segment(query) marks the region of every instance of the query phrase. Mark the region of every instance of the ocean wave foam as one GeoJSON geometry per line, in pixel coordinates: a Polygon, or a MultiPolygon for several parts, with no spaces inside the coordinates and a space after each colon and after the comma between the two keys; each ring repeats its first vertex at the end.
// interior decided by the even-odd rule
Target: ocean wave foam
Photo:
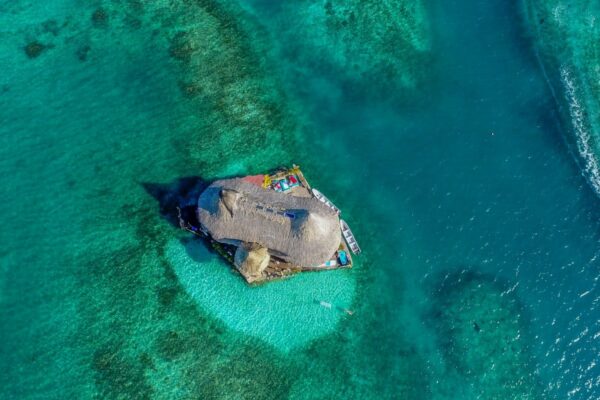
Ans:
{"type": "Polygon", "coordinates": [[[586,127],[585,118],[585,111],[577,96],[577,88],[568,67],[561,65],[560,72],[561,79],[565,88],[565,95],[568,102],[570,115],[573,127],[575,132],[577,148],[584,162],[584,172],[596,193],[600,196],[600,170],[599,161],[594,148],[591,134],[586,127]]]}

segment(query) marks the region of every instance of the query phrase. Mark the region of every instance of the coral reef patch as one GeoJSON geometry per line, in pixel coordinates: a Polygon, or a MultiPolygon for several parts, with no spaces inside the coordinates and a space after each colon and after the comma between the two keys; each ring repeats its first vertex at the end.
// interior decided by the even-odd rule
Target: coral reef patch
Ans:
{"type": "Polygon", "coordinates": [[[49,46],[41,43],[38,41],[33,41],[29,43],[24,47],[24,51],[28,58],[32,59],[38,57],[45,51],[49,48],[49,46]]]}
{"type": "Polygon", "coordinates": [[[430,56],[431,44],[431,36],[427,13],[423,1],[388,1],[330,0],[324,1],[305,0],[287,3],[285,24],[288,34],[294,37],[300,45],[286,49],[290,53],[298,53],[304,62],[320,63],[332,69],[332,75],[342,76],[345,82],[353,86],[361,86],[374,87],[373,92],[386,91],[390,86],[397,90],[415,88],[425,79],[427,60],[430,56]]]}
{"type": "Polygon", "coordinates": [[[169,54],[179,66],[180,74],[179,85],[183,95],[191,101],[191,105],[203,128],[199,134],[202,138],[189,148],[190,156],[200,163],[203,174],[209,178],[224,160],[237,160],[236,170],[242,170],[246,167],[258,171],[267,159],[271,160],[289,161],[284,148],[297,145],[297,135],[302,127],[294,110],[295,104],[283,91],[269,60],[270,46],[261,35],[261,29],[257,27],[250,16],[214,2],[189,3],[185,2],[174,2],[171,6],[173,15],[179,18],[168,34],[170,38],[169,54]]]}
{"type": "Polygon", "coordinates": [[[490,399],[504,399],[509,398],[532,399],[542,398],[539,383],[534,371],[534,366],[529,349],[527,327],[524,311],[514,294],[508,287],[497,282],[491,277],[472,271],[464,271],[450,274],[442,279],[435,293],[435,300],[429,322],[436,333],[450,373],[459,375],[466,382],[464,395],[490,399]]]}

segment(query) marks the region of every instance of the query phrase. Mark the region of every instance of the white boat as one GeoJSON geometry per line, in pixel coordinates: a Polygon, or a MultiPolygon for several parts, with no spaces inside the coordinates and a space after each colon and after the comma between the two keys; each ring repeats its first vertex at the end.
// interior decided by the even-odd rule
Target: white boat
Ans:
{"type": "Polygon", "coordinates": [[[340,226],[345,240],[348,245],[353,253],[357,255],[361,253],[361,250],[353,234],[348,225],[344,220],[340,220],[340,226]]]}
{"type": "Polygon", "coordinates": [[[312,192],[317,199],[325,204],[332,209],[338,214],[342,213],[341,212],[328,198],[315,188],[311,188],[312,192]]]}

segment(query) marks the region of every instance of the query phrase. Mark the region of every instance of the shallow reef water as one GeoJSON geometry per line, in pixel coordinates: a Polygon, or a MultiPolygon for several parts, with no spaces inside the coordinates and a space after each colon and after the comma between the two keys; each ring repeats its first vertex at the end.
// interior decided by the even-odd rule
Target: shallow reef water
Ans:
{"type": "Polygon", "coordinates": [[[248,285],[228,268],[218,256],[210,253],[203,243],[192,241],[183,244],[173,241],[167,245],[167,257],[186,292],[206,310],[233,330],[247,334],[285,351],[301,346],[333,330],[342,317],[348,318],[344,310],[348,309],[352,303],[354,291],[354,281],[352,275],[346,271],[336,271],[324,276],[317,274],[303,274],[295,278],[253,287],[248,285]],[[335,304],[328,303],[331,299],[335,299],[335,304]],[[321,305],[322,300],[331,305],[321,305]]]}
{"type": "Polygon", "coordinates": [[[267,56],[271,49],[250,15],[241,15],[243,10],[216,2],[191,4],[187,2],[169,3],[169,13],[176,18],[172,28],[168,31],[170,56],[177,62],[179,69],[179,84],[183,94],[191,100],[193,114],[198,120],[200,140],[192,147],[182,144],[182,150],[187,150],[192,158],[198,160],[204,175],[210,175],[212,171],[224,165],[223,160],[231,160],[227,173],[238,173],[250,170],[259,171],[274,162],[285,163],[291,159],[285,148],[299,146],[297,135],[301,132],[300,115],[294,115],[294,102],[287,98],[267,56]]]}
{"type": "MultiPolygon", "coordinates": [[[[270,399],[274,398],[447,399],[588,399],[597,397],[598,281],[599,208],[597,198],[565,144],[563,112],[552,99],[562,80],[541,69],[535,54],[537,33],[526,25],[528,10],[504,1],[376,1],[156,0],[52,0],[44,3],[22,0],[0,3],[0,171],[2,176],[0,243],[0,399],[106,398],[111,399],[270,399]],[[364,250],[352,270],[305,274],[251,288],[210,250],[174,225],[172,215],[178,192],[201,179],[258,173],[292,162],[300,164],[309,181],[339,206],[364,250]]],[[[562,46],[553,36],[549,53],[562,46]]]]}
{"type": "MultiPolygon", "coordinates": [[[[201,172],[209,176],[231,165],[214,163],[232,149],[224,137],[214,135],[222,144],[215,143],[202,162],[185,148],[194,137],[207,146],[211,137],[202,137],[201,110],[219,103],[224,113],[235,114],[238,104],[207,96],[199,102],[182,93],[180,81],[184,79],[179,59],[173,57],[171,27],[178,31],[186,27],[181,18],[192,15],[198,24],[219,25],[218,5],[210,3],[180,15],[175,3],[107,2],[85,5],[66,2],[42,9],[30,3],[7,7],[12,24],[5,24],[3,57],[11,62],[4,79],[13,109],[4,109],[1,119],[13,123],[3,128],[4,169],[19,168],[5,186],[5,217],[30,228],[12,234],[3,230],[3,241],[11,251],[3,258],[2,303],[2,363],[23,366],[2,377],[3,398],[35,398],[93,397],[106,398],[190,397],[211,398],[231,391],[243,397],[265,398],[285,392],[289,384],[269,350],[257,342],[226,338],[226,327],[198,313],[192,300],[188,300],[161,249],[179,232],[159,216],[157,204],[144,189],[142,182],[164,182],[201,172]],[[56,217],[43,225],[44,236],[35,234],[38,216],[28,211],[37,203],[56,217]],[[31,40],[47,43],[48,48],[31,60],[23,46],[31,40]],[[18,265],[29,265],[38,271],[33,279],[18,265]],[[30,293],[26,302],[17,301],[21,289],[30,293]],[[248,381],[251,368],[260,368],[261,374],[248,381]],[[26,335],[29,346],[14,347],[26,335]],[[46,30],[47,25],[62,27],[54,33],[46,30]],[[51,370],[60,371],[61,380],[47,372],[51,370]],[[29,311],[21,313],[19,303],[29,311]],[[277,387],[267,384],[277,380],[277,387]]],[[[284,124],[261,116],[266,108],[255,111],[239,111],[235,129],[264,133],[265,123],[284,124]]],[[[225,40],[242,55],[243,35],[225,40]]],[[[256,155],[240,148],[258,143],[250,138],[247,144],[236,143],[240,157],[256,155]]],[[[249,71],[246,75],[249,88],[255,78],[249,71]]],[[[218,77],[209,77],[206,85],[216,85],[218,77]]],[[[251,95],[246,102],[262,103],[251,95]]],[[[235,36],[235,26],[225,31],[235,36]]],[[[220,118],[218,111],[205,113],[220,118]]],[[[228,140],[235,142],[237,131],[228,140]]]]}
{"type": "Polygon", "coordinates": [[[314,64],[324,66],[328,69],[330,74],[362,95],[369,93],[373,96],[376,91],[364,91],[365,87],[377,87],[380,94],[385,87],[395,86],[399,91],[416,88],[426,78],[427,62],[431,49],[431,33],[426,8],[422,1],[357,1],[353,0],[325,1],[304,0],[296,2],[286,2],[281,13],[280,29],[292,45],[285,47],[284,52],[298,58],[298,65],[314,64]]]}

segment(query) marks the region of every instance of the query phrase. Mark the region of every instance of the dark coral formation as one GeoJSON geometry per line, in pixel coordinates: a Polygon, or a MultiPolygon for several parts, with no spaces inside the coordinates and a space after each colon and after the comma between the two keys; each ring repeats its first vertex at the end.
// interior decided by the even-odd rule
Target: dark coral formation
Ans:
{"type": "Polygon", "coordinates": [[[96,374],[96,381],[99,391],[99,395],[103,398],[151,399],[153,392],[144,375],[143,370],[138,367],[139,362],[130,359],[119,351],[118,347],[114,347],[109,345],[99,349],[93,354],[92,366],[96,374]]]}
{"type": "Polygon", "coordinates": [[[92,23],[94,27],[99,28],[104,28],[108,26],[109,18],[107,11],[103,8],[99,7],[92,13],[91,18],[92,23]]]}
{"type": "Polygon", "coordinates": [[[291,50],[295,53],[299,50],[304,59],[316,59],[334,68],[335,73],[351,81],[353,85],[366,82],[368,86],[375,85],[378,92],[391,86],[395,88],[413,88],[423,81],[430,49],[430,35],[427,15],[422,1],[385,1],[331,0],[325,1],[306,0],[291,3],[290,10],[299,16],[290,24],[286,19],[286,27],[306,48],[291,50]]]}
{"type": "Polygon", "coordinates": [[[79,60],[82,61],[82,62],[87,60],[88,54],[91,49],[92,48],[88,45],[83,45],[76,50],[76,55],[79,60]]]}
{"type": "Polygon", "coordinates": [[[31,59],[39,57],[41,54],[49,48],[49,46],[41,43],[37,41],[32,41],[27,44],[24,48],[25,54],[31,59]]]}
{"type": "Polygon", "coordinates": [[[267,154],[269,159],[278,158],[282,164],[286,163],[287,155],[284,148],[293,144],[299,128],[293,108],[271,68],[267,56],[270,49],[248,15],[224,7],[215,2],[202,2],[191,5],[174,3],[172,10],[178,17],[171,33],[169,54],[178,64],[181,72],[180,87],[184,96],[193,101],[206,126],[202,131],[202,140],[196,143],[196,148],[191,155],[201,163],[208,176],[224,159],[237,160],[242,165],[251,165],[258,170],[267,154]]]}
{"type": "Polygon", "coordinates": [[[494,278],[470,271],[452,274],[443,279],[436,291],[434,307],[431,316],[430,322],[437,335],[447,363],[451,370],[468,382],[478,396],[495,399],[512,398],[534,399],[540,397],[541,393],[538,379],[534,373],[534,365],[529,350],[527,327],[520,304],[512,291],[507,290],[507,286],[497,283],[494,278]]]}
{"type": "Polygon", "coordinates": [[[63,26],[59,25],[58,21],[54,20],[47,20],[42,24],[42,28],[44,32],[49,33],[54,36],[58,36],[59,33],[63,26]]]}
{"type": "Polygon", "coordinates": [[[185,62],[190,62],[194,49],[192,41],[187,38],[186,32],[178,32],[173,36],[169,50],[169,54],[174,58],[180,61],[185,62]]]}

